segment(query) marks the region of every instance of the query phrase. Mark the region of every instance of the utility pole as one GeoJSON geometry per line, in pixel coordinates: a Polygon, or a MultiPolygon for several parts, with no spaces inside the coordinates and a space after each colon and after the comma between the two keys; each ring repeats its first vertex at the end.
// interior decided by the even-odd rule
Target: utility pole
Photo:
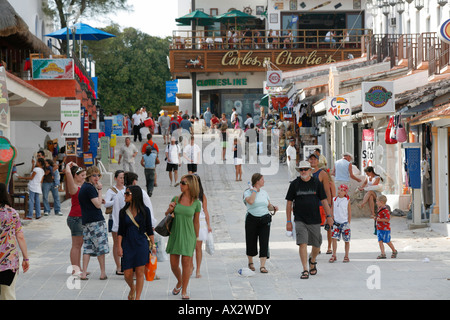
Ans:
{"type": "MultiPolygon", "coordinates": [[[[192,110],[191,114],[196,114],[196,100],[197,102],[196,95],[196,87],[197,89],[196,82],[197,76],[196,72],[192,72],[191,74],[192,88],[192,110]]],[[[195,48],[196,42],[196,22],[193,18],[192,23],[192,44],[193,48],[195,48]]],[[[195,11],[195,0],[191,0],[191,12],[195,11]]]]}

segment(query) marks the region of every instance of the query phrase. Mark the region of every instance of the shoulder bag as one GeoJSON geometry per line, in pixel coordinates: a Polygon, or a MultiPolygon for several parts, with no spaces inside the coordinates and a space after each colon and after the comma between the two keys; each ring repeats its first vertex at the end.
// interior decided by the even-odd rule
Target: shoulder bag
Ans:
{"type": "MultiPolygon", "coordinates": [[[[158,223],[159,224],[155,227],[155,231],[162,236],[164,236],[165,237],[170,235],[171,231],[171,229],[174,217],[174,213],[172,213],[167,215],[158,223]]],[[[176,199],[176,202],[178,202],[178,196],[176,199]]]]}
{"type": "MultiPolygon", "coordinates": [[[[109,206],[111,207],[107,207],[105,210],[105,214],[111,214],[113,210],[113,206],[109,206]]],[[[111,187],[111,191],[112,189],[117,195],[118,191],[115,187],[111,187]]]]}

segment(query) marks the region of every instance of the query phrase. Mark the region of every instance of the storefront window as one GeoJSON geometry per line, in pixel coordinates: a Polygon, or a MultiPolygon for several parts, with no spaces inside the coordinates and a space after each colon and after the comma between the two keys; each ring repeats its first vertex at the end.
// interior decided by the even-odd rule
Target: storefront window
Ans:
{"type": "MultiPolygon", "coordinates": [[[[254,123],[258,123],[260,118],[260,107],[259,103],[263,95],[262,90],[248,90],[244,91],[240,90],[236,90],[235,92],[221,93],[221,97],[222,113],[226,114],[229,120],[232,112],[232,108],[235,107],[238,114],[241,125],[242,125],[246,118],[246,114],[249,113],[252,115],[254,123]]],[[[267,114],[267,106],[265,111],[267,114]]]]}

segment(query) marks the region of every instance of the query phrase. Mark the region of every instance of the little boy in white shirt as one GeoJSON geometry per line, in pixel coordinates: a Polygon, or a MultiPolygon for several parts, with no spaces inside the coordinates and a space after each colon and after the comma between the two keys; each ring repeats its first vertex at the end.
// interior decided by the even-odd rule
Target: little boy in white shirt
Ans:
{"type": "Polygon", "coordinates": [[[334,222],[332,232],[332,256],[328,262],[332,263],[336,261],[337,241],[340,240],[341,236],[345,243],[345,254],[343,262],[348,262],[350,261],[348,257],[350,242],[349,244],[351,233],[350,227],[351,215],[351,205],[349,197],[347,194],[348,190],[348,186],[344,184],[341,184],[338,189],[338,196],[333,199],[333,216],[334,222]]]}

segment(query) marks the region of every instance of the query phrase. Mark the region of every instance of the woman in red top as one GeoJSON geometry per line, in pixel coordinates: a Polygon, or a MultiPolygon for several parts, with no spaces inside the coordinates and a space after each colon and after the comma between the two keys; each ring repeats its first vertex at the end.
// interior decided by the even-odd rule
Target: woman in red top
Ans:
{"type": "Polygon", "coordinates": [[[210,121],[211,123],[211,127],[212,129],[216,129],[218,124],[219,124],[220,121],[218,117],[214,114],[213,115],[210,121]]]}
{"type": "Polygon", "coordinates": [[[65,172],[66,181],[68,190],[71,197],[71,209],[67,219],[67,224],[71,230],[72,240],[72,245],[70,255],[71,265],[76,266],[77,270],[72,270],[72,273],[81,273],[81,251],[83,243],[83,236],[81,216],[81,208],[78,199],[78,194],[82,184],[84,183],[86,176],[86,172],[84,168],[78,166],[73,162],[71,162],[66,165],[65,172]]]}

